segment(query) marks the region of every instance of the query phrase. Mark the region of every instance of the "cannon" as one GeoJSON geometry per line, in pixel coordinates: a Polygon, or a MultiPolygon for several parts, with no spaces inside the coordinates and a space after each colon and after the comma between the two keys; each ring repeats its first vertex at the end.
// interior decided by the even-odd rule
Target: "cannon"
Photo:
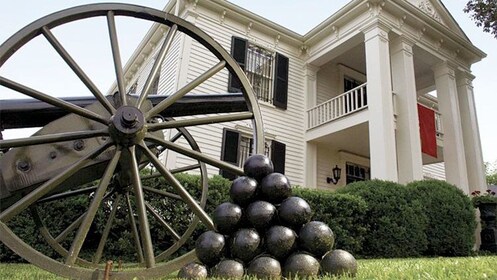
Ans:
{"type": "Polygon", "coordinates": [[[46,40],[60,57],[88,89],[92,96],[80,98],[60,98],[18,82],[8,77],[0,76],[0,88],[6,88],[25,95],[25,100],[2,100],[0,106],[1,129],[43,126],[33,136],[0,140],[1,155],[0,162],[0,240],[20,256],[37,266],[65,277],[85,279],[102,278],[105,272],[105,253],[107,241],[117,215],[128,217],[127,227],[132,236],[136,260],[130,264],[130,268],[111,272],[110,277],[114,279],[146,278],[163,276],[177,270],[195,257],[192,251],[178,256],[178,249],[189,239],[199,221],[209,229],[214,229],[214,224],[204,209],[207,198],[207,165],[222,169],[238,175],[244,175],[243,169],[203,153],[187,128],[219,123],[239,121],[249,122],[253,135],[253,153],[263,153],[264,141],[261,115],[251,86],[243,71],[224,48],[196,26],[175,16],[159,10],[129,4],[91,4],[72,8],[51,14],[32,23],[20,30],[0,46],[0,70],[18,51],[36,40],[46,40]],[[51,30],[58,27],[76,22],[83,24],[91,18],[103,18],[107,24],[116,80],[116,89],[113,95],[104,95],[51,30]],[[167,31],[142,90],[138,95],[127,94],[115,21],[120,17],[159,24],[167,31]],[[174,38],[181,35],[193,38],[219,60],[205,72],[175,92],[164,95],[151,93],[153,82],[157,77],[174,38]],[[53,203],[80,196],[88,198],[89,204],[68,222],[63,232],[52,232],[45,222],[51,217],[42,217],[39,210],[50,208],[53,203]],[[52,257],[42,254],[19,237],[8,223],[23,213],[29,213],[43,237],[59,256],[52,257]],[[241,93],[235,94],[186,95],[222,70],[226,70],[241,84],[241,93]],[[162,211],[149,203],[151,197],[159,197],[166,206],[184,204],[187,209],[180,231],[162,215],[162,211]],[[202,188],[199,195],[194,196],[174,177],[175,173],[189,171],[200,174],[202,188]],[[170,150],[192,160],[195,164],[170,170],[160,157],[170,150]],[[170,239],[159,251],[154,250],[155,236],[151,235],[152,225],[159,226],[170,239]],[[94,251],[89,254],[80,254],[88,242],[88,232],[96,230],[101,233],[94,251]],[[162,178],[172,187],[169,191],[144,185],[144,181],[162,178]],[[105,213],[105,228],[93,229],[94,219],[101,210],[105,213]],[[144,168],[154,171],[148,174],[143,173],[144,168]]]}

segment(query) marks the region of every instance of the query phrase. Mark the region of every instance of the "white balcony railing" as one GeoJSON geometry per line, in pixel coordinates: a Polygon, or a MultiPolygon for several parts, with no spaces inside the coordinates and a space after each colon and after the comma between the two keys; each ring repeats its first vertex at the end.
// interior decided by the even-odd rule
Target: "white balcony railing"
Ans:
{"type": "Polygon", "coordinates": [[[367,108],[367,100],[366,83],[365,83],[357,87],[322,103],[314,107],[307,110],[308,125],[308,129],[321,125],[342,117],[367,108]]]}

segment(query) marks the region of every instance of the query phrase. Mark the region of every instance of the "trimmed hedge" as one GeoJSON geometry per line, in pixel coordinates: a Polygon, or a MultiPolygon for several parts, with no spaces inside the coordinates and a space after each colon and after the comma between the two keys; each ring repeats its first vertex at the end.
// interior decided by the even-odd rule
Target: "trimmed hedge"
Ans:
{"type": "MultiPolygon", "coordinates": [[[[334,192],[294,187],[293,192],[308,201],[314,213],[313,219],[327,223],[336,235],[335,247],[349,251],[357,257],[410,257],[423,255],[462,256],[470,254],[473,243],[475,225],[474,210],[468,197],[455,187],[440,181],[422,181],[411,183],[407,187],[395,183],[376,180],[352,183],[334,192]]],[[[40,215],[50,229],[56,234],[65,228],[87,209],[90,200],[88,196],[80,196],[72,199],[47,203],[45,207],[39,207],[40,215]]],[[[127,213],[122,211],[116,218],[109,240],[106,246],[104,259],[136,261],[133,237],[129,230],[127,213]]],[[[25,211],[8,223],[20,237],[46,255],[56,258],[61,257],[49,247],[40,235],[28,211],[25,211]]],[[[158,209],[170,225],[174,225],[178,232],[182,232],[188,224],[181,222],[183,216],[193,214],[185,203],[146,193],[146,198],[152,206],[158,209]]],[[[230,181],[215,175],[209,182],[206,211],[211,214],[219,204],[230,200],[229,195],[230,181]]],[[[107,219],[111,206],[107,205],[106,211],[99,211],[90,231],[86,245],[90,245],[90,250],[80,252],[83,257],[94,252],[107,219]]],[[[154,219],[150,218],[156,254],[167,247],[169,236],[154,219]]],[[[200,190],[200,176],[185,174],[176,174],[177,179],[194,197],[198,197],[200,190]]],[[[171,257],[173,258],[194,248],[196,238],[207,229],[199,224],[188,241],[171,257]]],[[[4,245],[0,243],[0,262],[18,262],[23,260],[14,254],[4,245]]],[[[147,186],[173,192],[163,178],[147,181],[147,186]]],[[[73,239],[69,237],[67,242],[73,239]]]]}
{"type": "Polygon", "coordinates": [[[407,186],[411,199],[420,202],[423,206],[423,211],[428,219],[428,223],[425,232],[428,242],[428,246],[422,255],[437,256],[466,256],[470,254],[474,243],[474,235],[476,227],[475,210],[472,205],[470,198],[455,186],[443,181],[435,180],[426,180],[409,183],[407,186]]]}
{"type": "Polygon", "coordinates": [[[313,211],[313,220],[321,221],[329,225],[335,235],[335,248],[346,250],[355,255],[362,251],[362,244],[366,237],[367,228],[365,226],[366,213],[367,209],[367,204],[362,198],[347,194],[338,194],[334,192],[321,190],[297,188],[294,187],[293,194],[301,197],[307,201],[313,211]]]}
{"type": "Polygon", "coordinates": [[[424,230],[426,229],[427,219],[421,204],[417,201],[413,201],[409,198],[405,187],[399,184],[391,182],[376,180],[369,181],[354,182],[338,190],[337,193],[343,193],[358,196],[364,199],[368,206],[365,218],[365,226],[367,229],[366,237],[359,255],[370,257],[389,257],[389,258],[421,256],[426,251],[428,242],[424,230]]]}
{"type": "MultiPolygon", "coordinates": [[[[41,217],[46,225],[54,235],[58,234],[70,224],[87,209],[90,201],[89,196],[79,196],[68,199],[46,203],[38,209],[41,217]]],[[[129,228],[129,220],[126,211],[118,211],[104,251],[103,259],[111,260],[136,261],[133,236],[129,228]]],[[[24,241],[45,255],[56,259],[61,257],[46,242],[39,232],[28,211],[25,211],[8,222],[9,227],[24,241]]],[[[183,216],[193,214],[186,204],[175,199],[169,199],[156,195],[145,193],[147,201],[155,208],[160,211],[162,215],[169,224],[174,226],[177,232],[183,232],[188,225],[184,221],[183,216]]],[[[99,210],[85,242],[84,249],[79,253],[83,257],[91,256],[97,247],[111,208],[108,204],[103,212],[99,210]]],[[[219,203],[229,199],[229,189],[231,182],[218,175],[210,179],[206,207],[208,213],[212,212],[219,203]]],[[[149,216],[149,221],[151,225],[151,234],[154,240],[154,250],[157,254],[170,245],[171,239],[167,232],[160,226],[156,220],[149,216]]],[[[200,176],[185,174],[177,174],[176,179],[195,197],[199,197],[200,189],[200,176]]],[[[191,238],[171,258],[181,255],[194,248],[194,241],[206,228],[199,223],[191,238]]],[[[2,243],[0,243],[0,262],[24,262],[24,260],[15,254],[2,243]]],[[[148,180],[143,185],[173,192],[163,178],[148,180]]],[[[74,233],[68,237],[66,242],[71,242],[74,233]]],[[[126,203],[122,200],[121,207],[125,207],[126,203]]],[[[68,249],[70,244],[64,243],[68,249]]],[[[134,205],[134,201],[130,202],[134,205]]]]}

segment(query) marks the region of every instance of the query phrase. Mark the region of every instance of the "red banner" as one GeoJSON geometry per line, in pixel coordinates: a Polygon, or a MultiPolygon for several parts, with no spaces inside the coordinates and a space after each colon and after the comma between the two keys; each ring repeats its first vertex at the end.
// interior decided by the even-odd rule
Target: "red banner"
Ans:
{"type": "Polygon", "coordinates": [[[435,112],[432,110],[419,104],[418,105],[418,114],[420,131],[421,145],[422,152],[433,157],[437,158],[437,150],[435,118],[435,112]]]}

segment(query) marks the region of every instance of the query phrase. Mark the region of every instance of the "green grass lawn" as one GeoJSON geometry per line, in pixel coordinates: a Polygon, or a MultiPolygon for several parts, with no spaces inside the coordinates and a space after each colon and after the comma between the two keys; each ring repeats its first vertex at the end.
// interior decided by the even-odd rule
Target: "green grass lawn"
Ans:
{"type": "MultiPolygon", "coordinates": [[[[358,273],[356,279],[435,279],[497,279],[497,256],[482,256],[478,257],[452,258],[432,258],[410,259],[385,259],[363,260],[358,260],[358,273]]],[[[26,264],[0,264],[0,279],[11,279],[15,280],[26,279],[65,279],[42,270],[32,265],[26,264]]],[[[172,277],[166,277],[163,279],[169,279],[172,277]]]]}

